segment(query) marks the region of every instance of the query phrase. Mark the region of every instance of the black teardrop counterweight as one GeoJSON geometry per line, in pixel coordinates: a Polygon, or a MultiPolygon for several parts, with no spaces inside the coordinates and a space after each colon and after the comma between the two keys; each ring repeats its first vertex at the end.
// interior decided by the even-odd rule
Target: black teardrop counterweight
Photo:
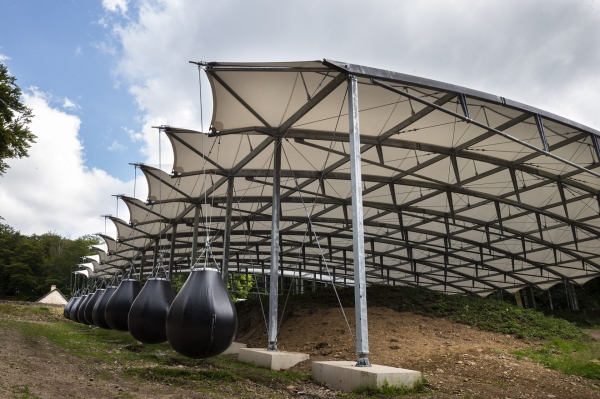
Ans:
{"type": "Polygon", "coordinates": [[[207,269],[198,269],[192,271],[186,282],[174,300],[168,313],[166,327],[168,341],[177,352],[187,357],[194,358],[206,358],[218,355],[226,350],[234,340],[237,328],[237,316],[235,308],[219,273],[215,270],[207,269]]]}
{"type": "Polygon", "coordinates": [[[63,315],[66,319],[70,319],[70,310],[72,306],[75,301],[76,297],[72,297],[69,301],[65,307],[63,311],[63,315]]]}
{"type": "Polygon", "coordinates": [[[77,318],[79,322],[83,324],[87,324],[87,322],[84,315],[86,305],[92,297],[93,293],[87,294],[89,295],[84,296],[85,299],[81,301],[78,307],[77,312],[77,318]]]}
{"type": "Polygon", "coordinates": [[[104,293],[105,289],[100,289],[96,290],[87,303],[84,312],[84,317],[86,321],[86,323],[90,325],[94,325],[93,317],[93,309],[97,301],[104,293]]]}
{"type": "Polygon", "coordinates": [[[166,328],[166,320],[169,309],[175,297],[169,280],[161,278],[148,278],[144,286],[134,302],[129,313],[128,324],[131,335],[137,340],[143,343],[152,344],[159,343],[167,341],[166,328]]]}
{"type": "Polygon", "coordinates": [[[77,306],[78,306],[80,301],[81,301],[81,297],[75,297],[72,305],[69,312],[69,319],[75,322],[78,322],[77,318],[76,320],[76,316],[77,306]]]}
{"type": "Polygon", "coordinates": [[[128,315],[133,303],[141,289],[141,285],[139,281],[134,279],[124,279],[109,300],[106,306],[105,315],[107,324],[113,329],[119,331],[128,331],[128,315]]]}
{"type": "Polygon", "coordinates": [[[105,314],[106,306],[108,302],[118,287],[113,286],[108,286],[105,291],[102,295],[97,301],[92,312],[92,318],[95,326],[105,329],[109,329],[111,328],[106,321],[105,314]]]}

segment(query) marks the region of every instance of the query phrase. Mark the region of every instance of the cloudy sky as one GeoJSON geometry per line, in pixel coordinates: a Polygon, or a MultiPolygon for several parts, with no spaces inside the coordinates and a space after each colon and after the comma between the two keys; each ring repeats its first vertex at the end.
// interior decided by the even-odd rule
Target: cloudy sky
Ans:
{"type": "MultiPolygon", "coordinates": [[[[165,124],[200,129],[199,72],[188,60],[221,61],[286,61],[330,58],[412,74],[485,91],[547,110],[600,130],[600,0],[400,1],[244,1],[110,0],[49,2],[41,0],[3,2],[0,16],[0,57],[24,91],[24,100],[36,114],[32,128],[39,139],[27,159],[10,161],[11,169],[0,180],[0,214],[8,224],[27,234],[52,231],[73,237],[105,230],[101,214],[116,214],[116,200],[111,194],[134,194],[134,169],[128,163],[143,162],[158,166],[158,136],[152,125],[165,124]]],[[[173,156],[166,140],[162,141],[162,167],[167,171],[173,156]]],[[[204,115],[210,115],[210,89],[203,78],[204,115]]],[[[137,182],[136,196],[145,200],[145,182],[137,182]]],[[[121,204],[118,216],[126,216],[121,204]]]]}

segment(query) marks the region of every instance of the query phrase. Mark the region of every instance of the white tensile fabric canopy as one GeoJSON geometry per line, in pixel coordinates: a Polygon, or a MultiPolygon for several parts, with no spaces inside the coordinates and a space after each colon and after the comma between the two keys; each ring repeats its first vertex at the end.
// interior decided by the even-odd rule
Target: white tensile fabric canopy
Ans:
{"type": "Polygon", "coordinates": [[[117,240],[104,236],[109,254],[100,256],[101,269],[110,274],[134,261],[148,273],[155,259],[154,248],[164,254],[166,264],[177,264],[175,271],[190,269],[195,210],[199,208],[198,247],[203,249],[208,239],[218,263],[228,251],[231,273],[268,273],[270,262],[274,149],[281,145],[280,268],[286,276],[353,284],[352,203],[350,192],[349,135],[347,76],[357,76],[360,130],[366,270],[367,282],[416,286],[453,293],[487,294],[500,290],[512,292],[531,285],[544,289],[566,280],[582,284],[600,272],[600,198],[598,131],[549,113],[504,98],[461,87],[394,72],[327,60],[289,63],[199,63],[207,73],[213,93],[213,111],[210,134],[163,125],[174,151],[173,175],[142,164],[149,188],[148,202],[122,196],[130,211],[130,222],[111,217],[118,230],[117,240]],[[231,219],[227,215],[228,197],[232,208],[231,219]],[[228,249],[224,232],[230,228],[228,249]]]}

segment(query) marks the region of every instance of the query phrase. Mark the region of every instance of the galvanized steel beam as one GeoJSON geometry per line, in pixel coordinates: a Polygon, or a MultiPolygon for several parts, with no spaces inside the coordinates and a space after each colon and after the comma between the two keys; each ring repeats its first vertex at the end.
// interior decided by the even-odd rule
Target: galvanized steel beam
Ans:
{"type": "Polygon", "coordinates": [[[369,359],[368,330],[366,288],[364,235],[363,216],[361,170],[360,130],[359,121],[358,90],[357,78],[351,74],[348,78],[348,106],[349,124],[351,184],[353,245],[355,286],[354,284],[355,298],[356,338],[356,349],[358,356],[357,367],[370,367],[369,359]]]}

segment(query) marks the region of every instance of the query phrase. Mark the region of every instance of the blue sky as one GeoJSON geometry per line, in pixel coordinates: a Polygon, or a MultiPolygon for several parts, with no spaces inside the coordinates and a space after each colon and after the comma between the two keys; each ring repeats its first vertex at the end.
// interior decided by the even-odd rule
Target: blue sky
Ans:
{"type": "MultiPolygon", "coordinates": [[[[152,126],[163,124],[199,129],[198,71],[187,61],[289,61],[327,58],[397,71],[481,90],[544,109],[600,130],[600,0],[449,0],[291,1],[269,0],[165,0],[3,1],[0,16],[0,57],[24,90],[24,102],[34,110],[33,130],[39,141],[32,147],[29,158],[9,161],[11,168],[0,180],[0,214],[6,223],[27,234],[51,231],[73,236],[104,230],[101,214],[117,213],[113,194],[133,194],[133,161],[158,165],[158,136],[152,126]]],[[[162,143],[163,168],[168,171],[173,154],[166,139],[162,143]]],[[[211,113],[210,90],[205,80],[203,93],[205,116],[211,113]]],[[[145,181],[138,181],[136,196],[145,201],[145,181]]],[[[127,218],[121,205],[119,216],[127,218]]]]}
{"type": "Polygon", "coordinates": [[[112,23],[123,18],[120,14],[107,11],[99,1],[77,1],[73,0],[53,1],[30,0],[4,2],[0,16],[0,54],[10,58],[4,61],[13,76],[17,77],[19,86],[24,90],[33,86],[44,92],[52,95],[52,104],[80,117],[81,121],[80,136],[85,148],[86,166],[102,168],[110,174],[121,179],[131,179],[134,170],[126,163],[144,160],[142,156],[136,157],[136,150],[140,145],[132,142],[124,129],[137,130],[141,128],[139,113],[133,98],[127,91],[127,86],[119,84],[118,78],[113,72],[117,55],[116,42],[111,40],[110,33],[104,20],[108,20],[112,23]],[[69,100],[73,105],[65,104],[65,99],[69,100]]]}

